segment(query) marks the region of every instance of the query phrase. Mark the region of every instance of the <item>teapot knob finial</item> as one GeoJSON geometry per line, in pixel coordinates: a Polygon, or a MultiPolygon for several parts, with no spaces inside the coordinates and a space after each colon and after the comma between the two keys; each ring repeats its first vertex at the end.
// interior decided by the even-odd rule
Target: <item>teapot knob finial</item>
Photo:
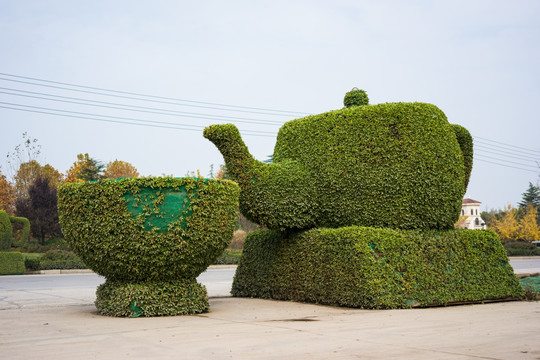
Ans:
{"type": "Polygon", "coordinates": [[[369,100],[366,91],[363,90],[356,87],[354,87],[351,91],[347,92],[344,99],[344,103],[345,107],[360,106],[369,104],[369,100]]]}

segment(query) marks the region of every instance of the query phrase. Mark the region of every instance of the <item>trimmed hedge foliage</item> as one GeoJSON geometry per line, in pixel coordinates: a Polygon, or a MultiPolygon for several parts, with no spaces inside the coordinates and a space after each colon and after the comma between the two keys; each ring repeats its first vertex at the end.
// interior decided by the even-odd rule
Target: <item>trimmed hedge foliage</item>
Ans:
{"type": "Polygon", "coordinates": [[[465,175],[464,190],[466,191],[469,182],[470,174],[472,170],[473,162],[473,139],[471,135],[468,130],[461,126],[456,124],[451,124],[451,127],[455,134],[460,147],[463,154],[464,162],[465,175]]]}
{"type": "Polygon", "coordinates": [[[4,210],[0,210],[0,251],[8,250],[11,248],[12,234],[12,227],[9,216],[4,210]]]}
{"type": "MultiPolygon", "coordinates": [[[[306,229],[316,227],[340,227],[352,225],[404,229],[450,229],[458,219],[470,167],[464,163],[464,156],[453,127],[448,122],[443,112],[433,105],[421,103],[390,103],[375,105],[355,106],[290,121],[283,125],[279,131],[272,164],[259,163],[250,155],[236,127],[230,124],[209,126],[205,129],[204,136],[214,143],[223,154],[230,177],[241,186],[240,208],[242,213],[252,221],[271,229],[306,229]]],[[[461,127],[459,138],[468,132],[461,127]]]]}
{"type": "Polygon", "coordinates": [[[11,246],[13,235],[12,223],[17,223],[22,224],[22,233],[21,240],[26,242],[29,238],[30,230],[30,223],[28,219],[23,217],[19,217],[9,216],[5,210],[0,210],[0,251],[5,250],[10,250],[11,246]]]}
{"type": "Polygon", "coordinates": [[[148,282],[136,283],[120,282],[107,280],[105,283],[99,286],[96,292],[96,299],[95,304],[102,314],[111,316],[128,317],[151,316],[163,316],[182,315],[200,313],[208,311],[208,300],[206,288],[195,281],[182,280],[167,282],[148,282]]]}
{"type": "MultiPolygon", "coordinates": [[[[234,182],[191,178],[138,178],[113,181],[68,183],[59,186],[58,193],[59,220],[67,243],[91,270],[111,280],[136,281],[150,280],[191,279],[196,277],[208,267],[223,251],[231,240],[237,216],[238,187],[234,182]],[[178,193],[186,193],[188,206],[169,223],[167,231],[163,232],[161,228],[147,230],[152,218],[160,219],[162,210],[159,206],[178,193]],[[138,199],[142,212],[136,215],[128,211],[126,195],[136,198],[139,193],[145,193],[150,189],[155,191],[155,199],[138,199]]],[[[180,210],[186,203],[181,203],[176,205],[180,210]]]]}
{"type": "MultiPolygon", "coordinates": [[[[121,284],[132,283],[142,287],[146,283],[168,283],[179,281],[176,286],[185,281],[191,282],[213,262],[224,250],[231,240],[237,218],[239,189],[236,183],[226,180],[214,180],[194,178],[138,178],[134,179],[107,180],[93,183],[86,182],[62,184],[58,190],[58,208],[60,224],[68,244],[90,269],[107,278],[108,288],[118,285],[113,296],[120,296],[118,292],[129,288],[121,284]]],[[[161,315],[150,310],[145,312],[146,316],[161,315]]],[[[163,304],[175,308],[182,308],[181,304],[163,304]]],[[[98,307],[99,312],[107,313],[111,311],[98,307]]],[[[105,304],[103,296],[97,304],[105,304]]],[[[147,290],[158,288],[148,285],[147,290]]],[[[130,297],[129,290],[124,296],[130,297]]],[[[113,304],[118,303],[111,298],[113,304]]]]}
{"type": "Polygon", "coordinates": [[[381,229],[365,227],[346,227],[338,229],[314,229],[289,235],[276,231],[257,231],[249,234],[245,244],[242,257],[234,279],[232,291],[233,296],[289,300],[368,309],[393,308],[406,308],[416,306],[444,305],[454,302],[476,301],[523,296],[523,291],[509,264],[505,250],[493,231],[465,230],[426,231],[381,229]]]}
{"type": "Polygon", "coordinates": [[[363,90],[355,88],[354,89],[346,93],[345,97],[344,98],[344,106],[346,107],[357,106],[368,105],[369,103],[369,99],[367,93],[363,90]]]}
{"type": "Polygon", "coordinates": [[[25,264],[23,255],[19,252],[0,252],[0,275],[20,275],[25,273],[25,264]]]}

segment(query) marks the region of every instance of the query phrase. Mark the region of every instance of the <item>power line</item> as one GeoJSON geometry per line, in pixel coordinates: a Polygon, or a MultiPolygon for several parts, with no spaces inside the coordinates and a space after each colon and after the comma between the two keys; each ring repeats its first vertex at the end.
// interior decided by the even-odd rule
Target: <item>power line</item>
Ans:
{"type": "Polygon", "coordinates": [[[148,113],[163,115],[196,118],[211,120],[226,121],[232,120],[238,122],[265,125],[283,125],[283,121],[266,120],[218,115],[199,113],[185,112],[181,111],[139,106],[107,102],[69,97],[41,93],[0,87],[0,89],[6,89],[12,91],[23,92],[29,94],[36,94],[51,97],[56,97],[60,99],[55,99],[39,96],[20,94],[3,91],[0,91],[1,94],[44,100],[66,103],[97,107],[148,113]],[[78,100],[80,101],[62,100],[61,99],[71,99],[78,100]]]}
{"type": "Polygon", "coordinates": [[[478,146],[488,148],[491,150],[499,151],[527,157],[536,159],[540,158],[540,154],[536,154],[528,152],[515,148],[511,148],[499,145],[489,143],[480,141],[475,141],[475,146],[478,146]]]}
{"type": "MultiPolygon", "coordinates": [[[[213,103],[173,98],[100,88],[2,73],[0,74],[4,76],[32,81],[25,81],[0,77],[1,80],[68,91],[140,101],[178,106],[188,106],[223,111],[270,115],[271,116],[285,116],[308,115],[305,113],[213,103]]],[[[0,93],[8,95],[28,98],[109,109],[179,117],[202,119],[216,121],[227,121],[263,125],[283,125],[283,121],[260,119],[183,111],[113,102],[101,101],[76,97],[65,96],[32,91],[1,87],[0,88],[12,92],[0,91],[0,93]]],[[[2,108],[51,115],[122,124],[196,131],[201,131],[204,126],[177,123],[98,114],[18,104],[6,102],[0,102],[2,108]]],[[[476,149],[474,158],[487,163],[533,172],[537,172],[522,167],[532,168],[533,165],[512,161],[504,158],[511,158],[527,162],[534,161],[539,162],[540,151],[533,150],[476,136],[474,136],[476,149]],[[499,162],[489,161],[484,158],[495,160],[499,162]]],[[[244,130],[244,135],[275,137],[275,133],[255,130],[244,130]]]]}
{"type": "Polygon", "coordinates": [[[487,160],[485,160],[481,158],[475,158],[475,160],[479,160],[479,161],[497,165],[521,170],[529,172],[537,173],[539,172],[538,170],[536,171],[522,168],[514,166],[502,164],[495,162],[487,160]]]}
{"type": "Polygon", "coordinates": [[[491,143],[494,143],[499,144],[499,148],[502,144],[503,147],[508,148],[509,151],[517,151],[513,148],[521,149],[521,151],[524,151],[529,152],[535,155],[536,156],[540,156],[540,151],[530,149],[518,146],[505,143],[480,137],[476,136],[472,136],[476,139],[480,139],[479,143],[484,143],[484,145],[491,146],[496,146],[491,144],[483,142],[483,141],[487,141],[491,143]]]}
{"type": "Polygon", "coordinates": [[[37,83],[5,78],[0,78],[0,80],[8,81],[32,85],[86,93],[98,95],[115,97],[159,103],[173,104],[177,105],[228,111],[241,112],[280,116],[303,116],[308,115],[307,113],[252,107],[232,105],[206,102],[167,97],[107,89],[60,82],[16,75],[4,73],[0,73],[0,75],[23,79],[44,82],[50,84],[64,85],[80,89],[71,89],[64,87],[37,83]],[[80,90],[83,89],[96,90],[101,92],[84,90],[80,90]],[[110,94],[103,93],[103,91],[112,93],[110,94]],[[140,98],[135,98],[131,96],[137,96],[140,98]],[[123,94],[121,95],[112,95],[114,94],[123,94]],[[149,100],[151,99],[159,99],[157,100],[149,100]],[[201,104],[199,105],[191,105],[193,104],[201,104]]]}
{"type": "MultiPolygon", "coordinates": [[[[534,165],[525,164],[517,162],[507,160],[494,157],[488,155],[480,154],[479,155],[479,156],[495,160],[500,161],[511,164],[522,166],[534,168],[538,167],[534,165]]],[[[540,172],[540,169],[539,170],[540,172]]]]}
{"type": "MultiPolygon", "coordinates": [[[[0,108],[36,113],[58,116],[81,119],[113,123],[144,126],[150,127],[176,129],[180,130],[201,131],[206,127],[203,126],[192,125],[186,124],[179,124],[146,120],[134,119],[99,115],[53,109],[37,107],[32,106],[0,102],[0,108]],[[16,106],[25,107],[31,109],[24,109],[13,107],[11,106],[16,106]],[[109,117],[109,119],[105,119],[95,118],[98,117],[109,117]],[[61,113],[50,112],[52,111],[57,111],[61,113]],[[12,105],[10,106],[4,106],[6,105],[12,105]],[[117,120],[111,120],[113,119],[119,119],[117,120]]],[[[255,136],[274,137],[271,132],[267,132],[251,130],[245,130],[242,132],[248,135],[255,136]]]]}
{"type": "Polygon", "coordinates": [[[478,152],[477,151],[486,153],[493,154],[500,156],[517,159],[525,161],[534,162],[540,162],[540,157],[536,158],[534,157],[530,157],[526,155],[522,155],[511,153],[496,149],[492,149],[488,147],[487,148],[481,147],[483,146],[476,145],[475,148],[475,152],[478,152]]]}

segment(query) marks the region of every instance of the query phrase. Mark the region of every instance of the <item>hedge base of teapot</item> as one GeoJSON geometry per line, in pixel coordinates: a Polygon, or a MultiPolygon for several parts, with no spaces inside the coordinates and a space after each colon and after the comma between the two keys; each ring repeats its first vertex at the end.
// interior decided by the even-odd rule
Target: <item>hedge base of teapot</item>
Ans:
{"type": "Polygon", "coordinates": [[[209,305],[206,287],[193,280],[130,282],[108,280],[97,288],[95,306],[100,314],[119,317],[144,317],[185,315],[203,313],[208,311],[209,305]]]}
{"type": "Polygon", "coordinates": [[[320,228],[292,233],[266,230],[251,232],[245,240],[242,257],[236,271],[232,287],[232,295],[238,297],[250,297],[304,302],[364,309],[389,309],[436,306],[460,303],[481,302],[487,300],[518,299],[523,296],[523,290],[510,264],[505,250],[496,234],[492,231],[459,229],[445,230],[400,230],[352,226],[341,228],[320,228]]]}

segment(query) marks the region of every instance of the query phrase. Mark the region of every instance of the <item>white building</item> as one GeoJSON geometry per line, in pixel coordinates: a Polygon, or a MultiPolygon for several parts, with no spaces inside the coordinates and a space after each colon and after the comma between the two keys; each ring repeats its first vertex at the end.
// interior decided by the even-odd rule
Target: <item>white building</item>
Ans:
{"type": "Polygon", "coordinates": [[[462,204],[461,215],[462,219],[460,222],[462,228],[477,230],[484,229],[486,228],[485,221],[481,217],[480,212],[481,214],[480,208],[481,202],[468,198],[462,200],[462,204]]]}

